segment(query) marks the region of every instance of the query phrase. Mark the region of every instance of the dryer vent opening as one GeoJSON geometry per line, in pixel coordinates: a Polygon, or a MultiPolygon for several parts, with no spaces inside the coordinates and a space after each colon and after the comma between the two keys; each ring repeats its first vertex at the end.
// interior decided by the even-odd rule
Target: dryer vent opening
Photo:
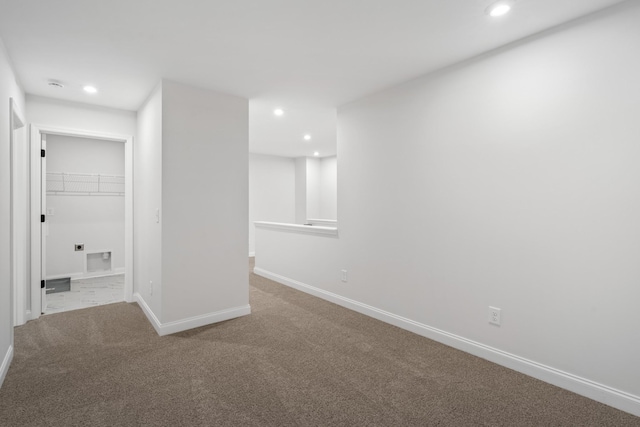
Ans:
{"type": "Polygon", "coordinates": [[[110,251],[103,252],[87,253],[87,273],[107,272],[112,270],[112,265],[111,261],[112,257],[110,251]]]}

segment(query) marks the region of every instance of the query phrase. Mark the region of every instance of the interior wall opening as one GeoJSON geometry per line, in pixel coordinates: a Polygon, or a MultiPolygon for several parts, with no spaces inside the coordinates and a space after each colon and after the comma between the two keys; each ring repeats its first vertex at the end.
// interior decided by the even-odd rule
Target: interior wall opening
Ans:
{"type": "Polygon", "coordinates": [[[49,314],[124,301],[125,264],[125,144],[121,141],[104,140],[63,135],[46,135],[46,201],[44,239],[46,246],[44,253],[46,293],[46,304],[42,304],[44,314],[49,314]]]}
{"type": "MultiPolygon", "coordinates": [[[[41,314],[64,311],[59,303],[56,310],[48,306],[47,297],[53,293],[51,287],[63,285],[54,291],[72,292],[72,281],[94,279],[86,288],[107,287],[120,301],[133,302],[133,136],[30,124],[29,129],[29,172],[28,176],[29,198],[29,232],[28,241],[29,275],[26,297],[31,309],[25,310],[24,321],[37,319],[41,314]],[[99,283],[98,277],[109,277],[119,273],[122,284],[99,283]],[[124,228],[124,243],[115,243],[105,240],[108,234],[122,236],[121,228],[124,228]],[[109,206],[108,199],[119,201],[109,206]],[[48,152],[47,139],[53,150],[48,152]],[[47,291],[46,281],[52,281],[47,291]],[[91,150],[102,145],[102,150],[91,150]],[[116,228],[113,217],[118,217],[116,228]],[[47,244],[49,235],[54,238],[47,244]],[[102,240],[94,237],[101,234],[102,240]],[[51,259],[47,264],[48,252],[51,259]]],[[[84,295],[66,298],[67,308],[74,309],[115,301],[97,295],[94,288],[84,295]]],[[[77,292],[81,282],[74,287],[77,292]]],[[[59,296],[50,299],[63,299],[59,296]]]]}

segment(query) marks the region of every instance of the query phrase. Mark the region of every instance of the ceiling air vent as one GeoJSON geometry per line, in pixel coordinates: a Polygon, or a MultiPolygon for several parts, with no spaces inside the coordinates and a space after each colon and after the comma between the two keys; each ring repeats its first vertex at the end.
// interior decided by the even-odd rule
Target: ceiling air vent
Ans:
{"type": "Polygon", "coordinates": [[[64,88],[64,85],[61,83],[57,81],[52,81],[54,80],[48,82],[48,84],[49,86],[57,88],[64,88]]]}

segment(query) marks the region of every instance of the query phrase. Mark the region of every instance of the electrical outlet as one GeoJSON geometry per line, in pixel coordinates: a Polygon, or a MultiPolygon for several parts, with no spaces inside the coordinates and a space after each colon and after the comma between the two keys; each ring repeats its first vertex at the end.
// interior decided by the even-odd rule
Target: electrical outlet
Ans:
{"type": "Polygon", "coordinates": [[[499,326],[501,325],[501,309],[499,308],[489,306],[489,323],[499,326]]]}
{"type": "Polygon", "coordinates": [[[84,244],[76,244],[74,245],[75,247],[75,251],[84,251],[84,244]]]}
{"type": "Polygon", "coordinates": [[[342,271],[341,269],[341,281],[346,283],[348,280],[347,270],[343,269],[342,271]]]}

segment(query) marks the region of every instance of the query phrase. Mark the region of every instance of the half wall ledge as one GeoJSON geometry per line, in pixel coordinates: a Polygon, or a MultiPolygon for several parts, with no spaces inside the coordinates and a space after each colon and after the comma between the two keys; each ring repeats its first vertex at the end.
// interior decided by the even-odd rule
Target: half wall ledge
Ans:
{"type": "Polygon", "coordinates": [[[295,233],[300,234],[307,234],[338,238],[338,227],[333,227],[310,225],[293,224],[289,223],[283,223],[260,221],[255,221],[254,223],[256,228],[295,233]]]}

